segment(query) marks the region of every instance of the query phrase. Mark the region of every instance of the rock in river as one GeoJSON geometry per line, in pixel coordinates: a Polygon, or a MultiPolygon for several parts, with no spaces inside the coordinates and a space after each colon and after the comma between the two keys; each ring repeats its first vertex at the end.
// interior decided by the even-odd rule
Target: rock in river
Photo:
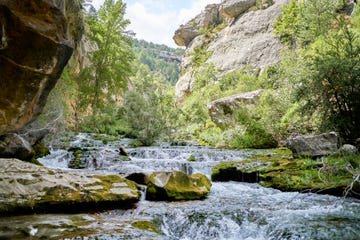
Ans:
{"type": "Polygon", "coordinates": [[[35,212],[76,212],[109,208],[128,208],[133,206],[140,198],[140,194],[135,183],[116,175],[92,175],[82,174],[50,169],[21,161],[16,159],[0,159],[0,215],[32,213],[35,212]]]}
{"type": "Polygon", "coordinates": [[[204,175],[198,173],[190,176],[185,173],[181,171],[175,171],[171,172],[157,172],[152,174],[147,185],[146,199],[151,200],[191,200],[202,199],[210,192],[211,184],[210,180],[204,175]]]}

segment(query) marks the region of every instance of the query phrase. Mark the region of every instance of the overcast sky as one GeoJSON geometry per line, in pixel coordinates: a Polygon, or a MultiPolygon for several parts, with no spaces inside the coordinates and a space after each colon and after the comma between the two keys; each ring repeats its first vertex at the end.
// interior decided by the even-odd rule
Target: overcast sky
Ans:
{"type": "MultiPolygon", "coordinates": [[[[174,33],[180,24],[183,24],[201,12],[207,4],[221,2],[221,0],[123,0],[127,3],[126,18],[131,20],[131,24],[128,28],[136,33],[137,38],[156,43],[165,44],[172,47],[176,46],[172,39],[174,33]]],[[[93,0],[93,5],[97,8],[105,1],[103,0],[93,0]]]]}

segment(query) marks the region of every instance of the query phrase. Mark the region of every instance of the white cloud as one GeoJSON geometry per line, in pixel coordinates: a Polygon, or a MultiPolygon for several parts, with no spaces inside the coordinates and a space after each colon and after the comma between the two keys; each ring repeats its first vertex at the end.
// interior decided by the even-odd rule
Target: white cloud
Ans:
{"type": "Polygon", "coordinates": [[[136,34],[137,38],[158,43],[174,46],[171,39],[171,35],[173,34],[173,22],[176,17],[176,12],[164,12],[160,14],[156,14],[149,11],[143,4],[139,3],[129,4],[127,7],[127,12],[126,17],[130,19],[131,23],[129,29],[133,30],[136,34]]]}
{"type": "Polygon", "coordinates": [[[92,0],[92,5],[97,9],[103,4],[105,0],[92,0]]]}
{"type": "MultiPolygon", "coordinates": [[[[130,19],[131,23],[128,28],[136,33],[137,38],[156,43],[163,44],[174,47],[176,46],[172,38],[175,31],[180,25],[185,23],[198,14],[203,10],[207,4],[221,2],[221,0],[192,0],[192,4],[190,8],[183,8],[170,11],[165,9],[173,9],[163,6],[156,8],[162,10],[159,14],[159,10],[155,13],[154,9],[148,7],[151,6],[155,7],[155,2],[159,5],[160,1],[140,0],[132,4],[127,3],[126,18],[130,19]],[[149,4],[150,2],[154,4],[149,4]]],[[[105,1],[103,0],[93,0],[93,5],[97,8],[105,1]]]]}

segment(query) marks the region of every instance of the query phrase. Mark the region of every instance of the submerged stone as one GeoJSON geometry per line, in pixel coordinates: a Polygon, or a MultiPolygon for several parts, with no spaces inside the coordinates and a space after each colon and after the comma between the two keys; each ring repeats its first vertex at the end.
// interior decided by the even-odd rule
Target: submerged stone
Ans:
{"type": "Polygon", "coordinates": [[[192,200],[203,199],[210,192],[211,184],[210,180],[204,175],[198,173],[190,176],[183,172],[179,171],[174,171],[172,172],[157,172],[152,174],[147,185],[146,199],[151,200],[168,200],[172,201],[177,200],[192,200]]]}
{"type": "Polygon", "coordinates": [[[74,173],[58,170],[50,170],[44,167],[38,166],[15,159],[0,159],[0,179],[1,183],[0,188],[0,214],[20,214],[38,212],[76,212],[109,208],[131,208],[140,198],[140,194],[135,183],[116,175],[91,175],[74,173]]]}

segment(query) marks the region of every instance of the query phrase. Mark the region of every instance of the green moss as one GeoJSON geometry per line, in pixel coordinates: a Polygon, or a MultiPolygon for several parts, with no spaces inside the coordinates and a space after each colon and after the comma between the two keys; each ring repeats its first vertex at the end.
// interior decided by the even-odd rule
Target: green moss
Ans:
{"type": "Polygon", "coordinates": [[[162,234],[162,232],[155,226],[154,225],[152,222],[148,221],[135,221],[137,222],[133,222],[131,225],[136,228],[143,230],[150,231],[158,234],[162,234]]]}
{"type": "Polygon", "coordinates": [[[191,155],[188,159],[189,162],[193,162],[197,160],[196,159],[194,155],[191,155]]]}
{"type": "Polygon", "coordinates": [[[226,169],[230,169],[235,168],[236,165],[241,163],[239,162],[223,162],[215,166],[213,170],[212,169],[211,178],[213,179],[217,177],[215,176],[221,175],[219,174],[223,174],[221,173],[228,170],[226,169]]]}
{"type": "Polygon", "coordinates": [[[291,151],[285,148],[271,150],[261,154],[255,154],[245,161],[237,162],[225,162],[221,163],[214,168],[212,172],[212,180],[218,176],[231,176],[235,179],[227,179],[230,180],[241,180],[238,175],[242,172],[259,172],[259,180],[261,185],[265,187],[269,187],[286,191],[305,191],[329,193],[335,195],[342,195],[344,190],[353,182],[353,176],[348,169],[350,164],[355,173],[359,172],[360,160],[360,155],[345,156],[339,157],[327,157],[320,161],[307,158],[297,159],[293,159],[291,151]]]}
{"type": "Polygon", "coordinates": [[[140,141],[136,140],[129,143],[130,146],[135,148],[138,147],[144,146],[144,144],[140,141]]]}
{"type": "Polygon", "coordinates": [[[152,200],[190,200],[203,199],[209,192],[211,187],[211,183],[209,179],[205,176],[201,174],[195,174],[189,177],[186,173],[179,171],[175,171],[172,173],[163,173],[166,174],[170,174],[169,178],[165,186],[159,187],[156,183],[158,178],[167,177],[169,176],[160,176],[156,173],[152,174],[149,181],[146,194],[147,199],[152,200]]]}
{"type": "Polygon", "coordinates": [[[37,145],[33,146],[33,150],[35,155],[34,156],[36,159],[39,158],[43,157],[50,154],[50,152],[49,148],[42,144],[35,144],[37,145]]]}
{"type": "Polygon", "coordinates": [[[107,142],[112,142],[120,140],[119,139],[119,137],[117,136],[109,135],[100,134],[93,136],[93,139],[96,140],[101,141],[105,144],[109,143],[107,142]]]}

